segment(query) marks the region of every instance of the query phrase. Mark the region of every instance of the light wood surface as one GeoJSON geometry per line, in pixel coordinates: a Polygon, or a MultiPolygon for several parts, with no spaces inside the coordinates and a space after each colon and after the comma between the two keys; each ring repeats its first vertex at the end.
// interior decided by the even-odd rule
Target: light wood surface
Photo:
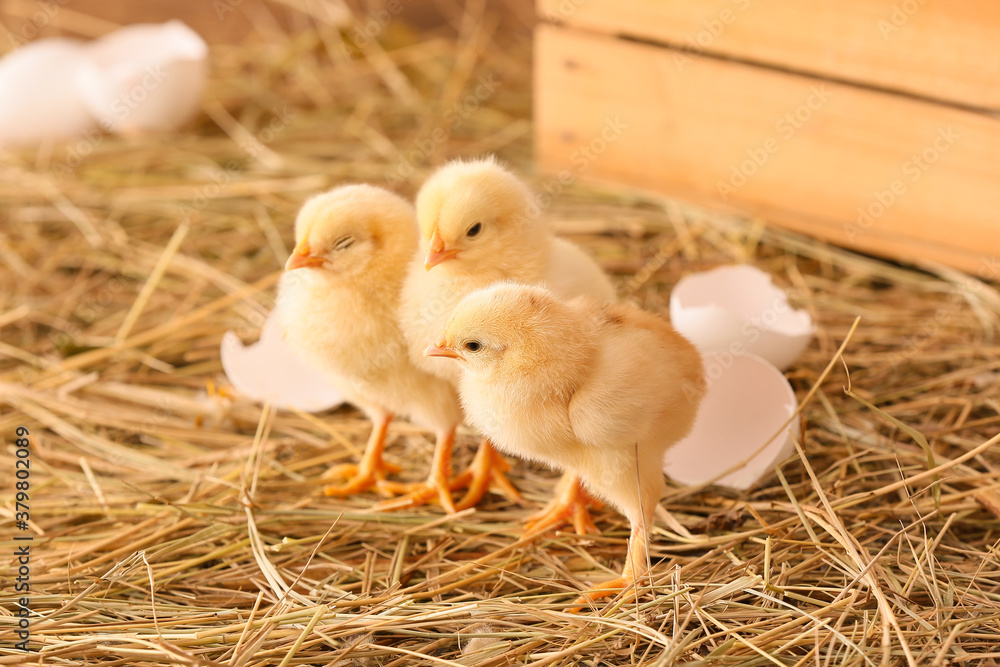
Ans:
{"type": "Polygon", "coordinates": [[[540,18],[610,35],[626,35],[687,49],[896,90],[977,107],[1000,109],[1000,2],[993,0],[743,0],[538,0],[540,18]]]}
{"type": "Polygon", "coordinates": [[[709,57],[698,58],[677,69],[676,50],[542,24],[536,30],[536,150],[541,169],[568,178],[609,180],[702,203],[736,209],[851,248],[906,259],[930,259],[976,272],[1000,256],[1000,119],[938,104],[709,57]]]}

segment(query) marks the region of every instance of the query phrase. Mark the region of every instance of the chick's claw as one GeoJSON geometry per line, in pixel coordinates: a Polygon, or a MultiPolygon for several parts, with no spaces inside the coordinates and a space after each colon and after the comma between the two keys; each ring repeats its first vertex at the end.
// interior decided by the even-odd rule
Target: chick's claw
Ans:
{"type": "Polygon", "coordinates": [[[510,470],[510,465],[507,461],[495,448],[489,440],[484,439],[470,467],[464,471],[453,480],[453,488],[469,487],[467,491],[456,507],[460,510],[475,506],[482,498],[488,490],[494,489],[513,503],[523,504],[521,495],[504,474],[510,470]]]}
{"type": "Polygon", "coordinates": [[[525,527],[525,534],[530,536],[537,535],[560,526],[568,522],[572,523],[577,533],[581,535],[600,532],[590,516],[589,507],[600,505],[583,487],[579,477],[571,473],[566,473],[560,480],[554,499],[543,510],[529,517],[525,527]]]}
{"type": "Polygon", "coordinates": [[[328,485],[324,487],[324,495],[341,497],[362,492],[377,486],[384,480],[388,474],[394,474],[401,471],[400,467],[380,459],[374,462],[364,462],[360,464],[342,464],[331,468],[324,473],[324,479],[346,479],[345,483],[337,485],[328,485]]]}
{"type": "Polygon", "coordinates": [[[429,503],[436,497],[444,509],[451,514],[457,512],[451,493],[454,484],[451,472],[451,459],[454,442],[454,429],[437,434],[435,449],[430,474],[425,482],[416,484],[380,483],[380,490],[387,493],[398,492],[406,493],[403,496],[376,504],[373,509],[380,511],[403,509],[429,503]]]}
{"type": "Polygon", "coordinates": [[[324,474],[324,478],[339,478],[349,480],[343,485],[328,485],[323,489],[326,496],[345,496],[362,492],[375,486],[380,480],[384,480],[387,474],[399,472],[400,468],[383,460],[389,423],[392,418],[392,414],[384,414],[377,421],[372,431],[364,453],[359,464],[344,464],[333,467],[324,474]]]}
{"type": "Polygon", "coordinates": [[[635,578],[627,574],[623,575],[602,583],[594,585],[591,589],[580,595],[575,601],[573,607],[567,610],[571,613],[577,613],[582,610],[583,606],[589,606],[597,600],[604,597],[612,596],[631,586],[635,583],[635,578]]]}
{"type": "Polygon", "coordinates": [[[427,504],[437,499],[444,509],[449,513],[455,513],[457,510],[451,495],[453,482],[443,478],[436,477],[420,483],[378,482],[378,491],[386,495],[399,495],[397,497],[377,503],[372,508],[377,511],[389,511],[409,508],[427,504]]]}
{"type": "Polygon", "coordinates": [[[614,595],[637,584],[636,570],[645,571],[643,566],[636,567],[632,564],[648,557],[646,538],[641,529],[633,528],[627,556],[626,564],[621,575],[610,580],[595,585],[589,590],[581,594],[575,602],[575,606],[567,611],[575,613],[581,610],[583,606],[593,604],[597,599],[614,595]]]}

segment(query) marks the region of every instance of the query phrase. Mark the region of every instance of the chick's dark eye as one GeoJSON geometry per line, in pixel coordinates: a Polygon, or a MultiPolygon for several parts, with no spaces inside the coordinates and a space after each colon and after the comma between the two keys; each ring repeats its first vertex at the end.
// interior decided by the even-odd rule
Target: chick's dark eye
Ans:
{"type": "Polygon", "coordinates": [[[483,347],[479,341],[471,340],[465,343],[465,349],[471,352],[477,352],[483,347]]]}
{"type": "Polygon", "coordinates": [[[477,221],[467,232],[467,237],[471,237],[470,238],[478,236],[482,230],[482,223],[477,221]]]}
{"type": "Polygon", "coordinates": [[[335,245],[335,250],[343,250],[351,246],[354,242],[354,237],[346,237],[339,240],[335,245]]]}

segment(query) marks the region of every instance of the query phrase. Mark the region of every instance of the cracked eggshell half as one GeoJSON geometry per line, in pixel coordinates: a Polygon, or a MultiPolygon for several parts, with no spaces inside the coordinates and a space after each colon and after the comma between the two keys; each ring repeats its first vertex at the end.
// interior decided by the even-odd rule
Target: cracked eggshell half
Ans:
{"type": "Polygon", "coordinates": [[[320,373],[309,366],[283,343],[276,314],[272,312],[263,325],[258,343],[244,346],[235,332],[227,331],[222,340],[220,352],[223,369],[229,381],[240,394],[261,403],[268,402],[279,408],[293,408],[309,412],[321,412],[345,402],[342,394],[320,373]]]}
{"type": "Polygon", "coordinates": [[[0,59],[0,147],[30,145],[46,141],[61,141],[82,135],[96,126],[95,120],[77,94],[73,85],[85,53],[85,44],[79,40],[63,38],[46,38],[25,45],[0,59]]]}
{"type": "Polygon", "coordinates": [[[725,350],[703,354],[708,387],[689,435],[666,452],[663,471],[676,482],[686,485],[698,485],[710,482],[742,491],[770,476],[778,465],[795,451],[793,439],[799,437],[799,419],[794,419],[787,427],[781,428],[795,412],[797,404],[793,390],[784,375],[767,360],[752,354],[733,355],[725,350]]]}
{"type": "Polygon", "coordinates": [[[76,91],[104,130],[126,133],[174,129],[191,118],[199,108],[206,78],[208,49],[204,40],[180,20],[172,20],[162,24],[136,24],[116,30],[88,45],[85,57],[75,81],[76,91]]]}
{"type": "Polygon", "coordinates": [[[788,302],[787,295],[773,284],[770,275],[750,265],[732,265],[686,276],[673,289],[670,300],[670,315],[673,326],[700,350],[728,350],[733,353],[748,352],[767,359],[781,371],[790,367],[808,345],[815,328],[807,311],[793,309],[788,302]]]}

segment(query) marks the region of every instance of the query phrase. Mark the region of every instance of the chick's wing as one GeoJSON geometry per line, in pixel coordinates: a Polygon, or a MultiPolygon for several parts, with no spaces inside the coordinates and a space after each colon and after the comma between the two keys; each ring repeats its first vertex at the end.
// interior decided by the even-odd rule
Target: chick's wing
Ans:
{"type": "Polygon", "coordinates": [[[574,394],[569,404],[569,418],[576,438],[580,443],[598,447],[629,446],[646,432],[657,416],[649,398],[657,393],[656,380],[650,376],[657,371],[651,368],[629,348],[634,344],[641,345],[646,335],[641,331],[627,331],[620,335],[605,338],[587,378],[574,394]]]}
{"type": "Polygon", "coordinates": [[[587,376],[570,401],[569,417],[578,440],[582,443],[603,446],[632,446],[635,442],[645,440],[651,429],[665,427],[659,437],[667,447],[688,431],[704,388],[700,357],[695,349],[662,319],[630,306],[620,304],[588,307],[597,325],[598,353],[587,376]]]}

